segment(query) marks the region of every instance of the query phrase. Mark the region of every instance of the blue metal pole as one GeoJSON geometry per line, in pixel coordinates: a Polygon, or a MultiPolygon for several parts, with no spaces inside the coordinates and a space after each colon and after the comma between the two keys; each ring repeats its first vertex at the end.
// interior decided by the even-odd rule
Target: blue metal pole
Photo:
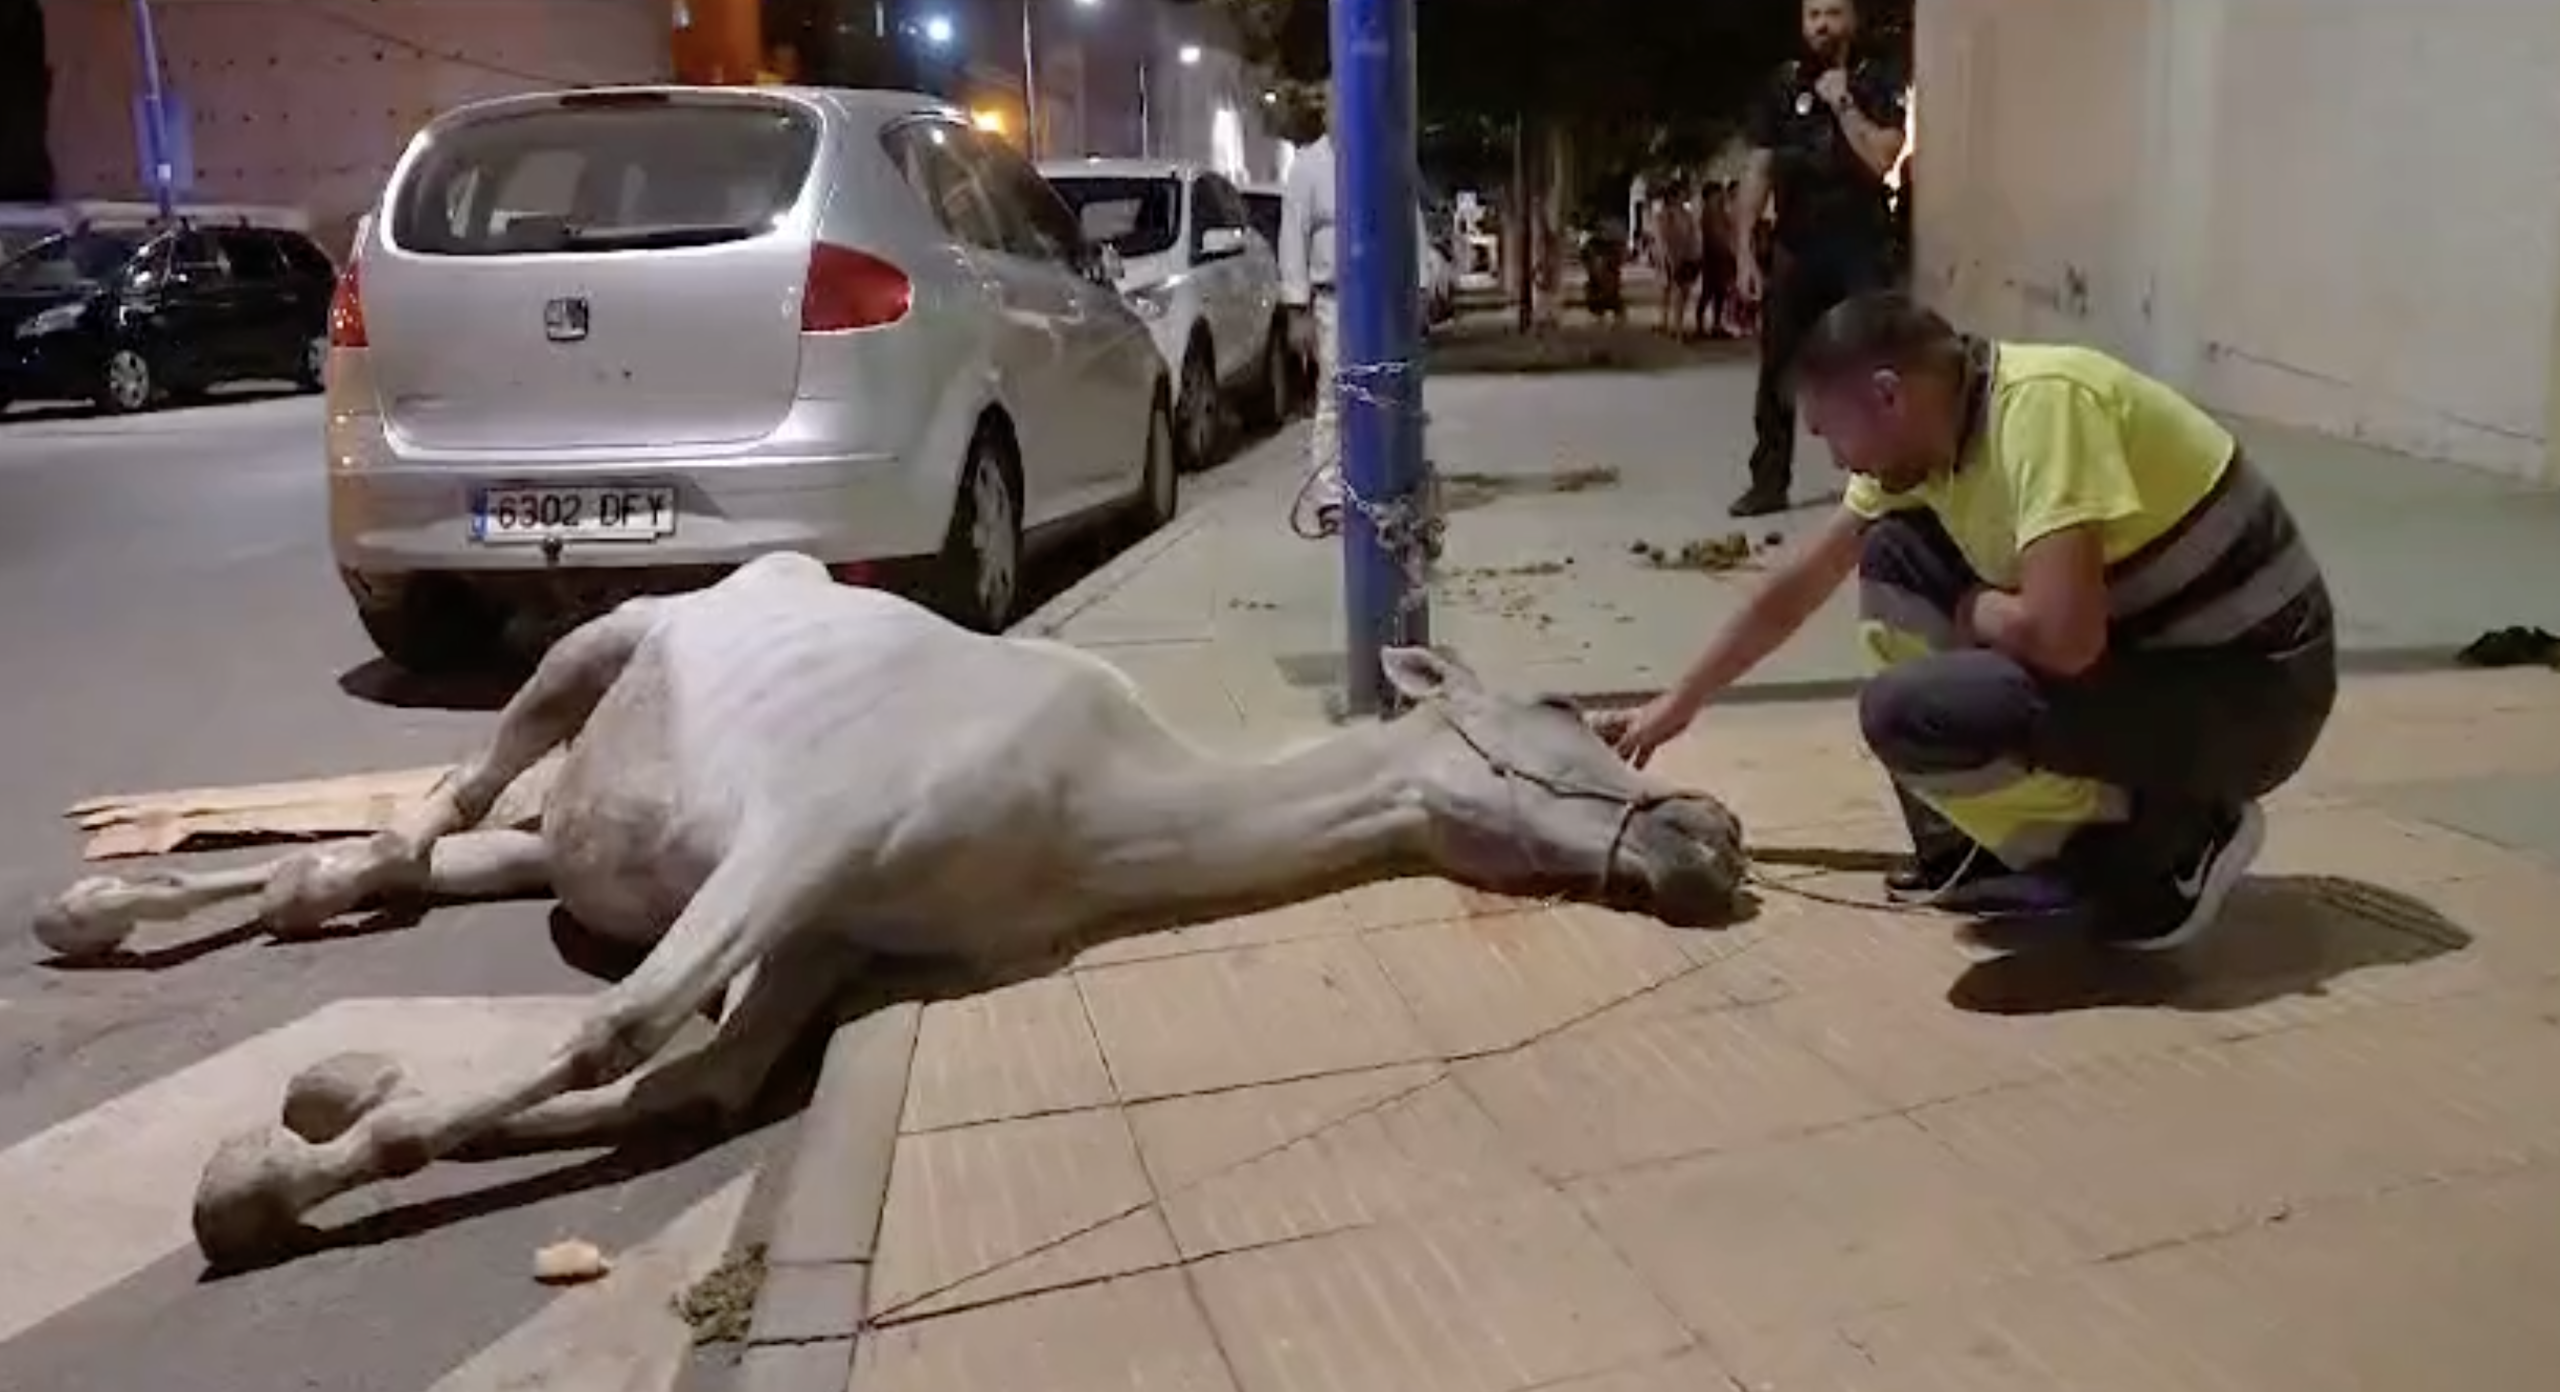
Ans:
{"type": "Polygon", "coordinates": [[[1340,392],[1344,482],[1351,501],[1342,514],[1347,632],[1347,709],[1356,716],[1381,712],[1393,704],[1379,664],[1382,648],[1430,643],[1428,607],[1394,535],[1382,537],[1372,506],[1392,516],[1425,504],[1418,278],[1414,0],[1334,0],[1329,12],[1333,75],[1332,141],[1337,163],[1336,273],[1340,294],[1339,380],[1323,388],[1340,392]]]}
{"type": "Polygon", "coordinates": [[[172,217],[174,201],[171,140],[169,136],[165,87],[150,0],[130,0],[138,48],[143,88],[144,124],[142,135],[147,167],[145,172],[153,190],[159,216],[164,220],[172,217]]]}

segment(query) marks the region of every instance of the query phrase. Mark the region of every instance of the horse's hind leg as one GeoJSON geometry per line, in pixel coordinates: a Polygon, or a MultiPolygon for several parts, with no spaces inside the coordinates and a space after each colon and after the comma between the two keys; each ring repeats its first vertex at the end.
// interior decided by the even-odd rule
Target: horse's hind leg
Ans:
{"type": "Polygon", "coordinates": [[[506,789],[551,751],[573,740],[653,629],[660,601],[633,600],[571,632],[550,650],[500,715],[497,729],[487,748],[461,764],[421,802],[403,810],[388,829],[370,838],[282,865],[265,893],[261,918],[281,932],[314,928],[359,903],[423,883],[430,875],[429,858],[438,839],[481,825],[506,789]]]}
{"type": "Polygon", "coordinates": [[[345,901],[346,880],[369,864],[366,841],[346,842],[251,866],[207,872],[157,871],[131,877],[100,876],[79,881],[39,909],[32,928],[46,948],[68,959],[92,958],[115,952],[142,922],[177,920],[214,905],[256,895],[264,899],[261,917],[272,923],[314,926],[366,900],[405,895],[438,900],[520,897],[543,893],[549,888],[549,855],[538,832],[488,829],[446,837],[433,843],[419,874],[382,879],[352,901],[345,901]],[[319,907],[337,906],[313,918],[319,907]]]}

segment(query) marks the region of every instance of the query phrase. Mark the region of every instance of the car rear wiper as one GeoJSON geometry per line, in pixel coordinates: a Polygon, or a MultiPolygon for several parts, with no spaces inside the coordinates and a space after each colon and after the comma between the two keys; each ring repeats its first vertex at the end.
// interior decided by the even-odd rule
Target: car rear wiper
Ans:
{"type": "Polygon", "coordinates": [[[757,227],[737,222],[673,223],[592,230],[572,224],[561,227],[553,247],[559,250],[623,250],[666,249],[709,245],[744,239],[755,234],[757,227]]]}

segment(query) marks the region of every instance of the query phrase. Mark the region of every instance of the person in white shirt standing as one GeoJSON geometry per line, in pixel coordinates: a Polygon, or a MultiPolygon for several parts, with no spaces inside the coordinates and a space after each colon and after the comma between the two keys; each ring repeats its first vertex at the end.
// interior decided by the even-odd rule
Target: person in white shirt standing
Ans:
{"type": "Polygon", "coordinates": [[[1316,398],[1310,436],[1310,476],[1299,506],[1314,505],[1318,536],[1330,536],[1339,531],[1341,506],[1340,401],[1336,381],[1339,358],[1339,312],[1336,277],[1336,163],[1329,130],[1296,152],[1284,182],[1279,256],[1282,302],[1289,307],[1292,331],[1301,352],[1312,356],[1316,364],[1316,398]]]}

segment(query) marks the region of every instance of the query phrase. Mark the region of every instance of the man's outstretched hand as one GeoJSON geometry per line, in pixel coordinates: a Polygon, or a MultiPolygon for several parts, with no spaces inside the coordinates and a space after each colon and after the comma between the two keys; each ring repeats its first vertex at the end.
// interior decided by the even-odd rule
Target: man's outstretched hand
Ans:
{"type": "Polygon", "coordinates": [[[1587,720],[1596,735],[1610,743],[1620,756],[1639,769],[1646,766],[1655,752],[1664,744],[1684,732],[1694,720],[1696,712],[1669,692],[1642,707],[1592,713],[1587,720]]]}

